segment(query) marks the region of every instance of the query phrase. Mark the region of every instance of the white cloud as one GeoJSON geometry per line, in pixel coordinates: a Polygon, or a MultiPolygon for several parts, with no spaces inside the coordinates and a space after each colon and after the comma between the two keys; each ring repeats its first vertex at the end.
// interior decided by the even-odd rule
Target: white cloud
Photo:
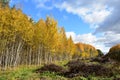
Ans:
{"type": "Polygon", "coordinates": [[[71,35],[73,39],[73,40],[75,43],[80,42],[84,43],[91,44],[95,43],[97,39],[96,36],[92,35],[91,33],[85,34],[80,35],[80,34],[77,35],[73,32],[66,32],[67,37],[68,39],[71,35]]]}
{"type": "Polygon", "coordinates": [[[43,8],[49,10],[53,9],[54,8],[59,8],[57,9],[68,11],[66,12],[71,13],[77,15],[81,18],[86,22],[93,26],[95,26],[95,29],[97,25],[103,22],[108,15],[110,15],[111,11],[111,8],[108,8],[106,4],[104,4],[108,1],[106,0],[99,0],[101,1],[95,0],[88,1],[84,0],[75,0],[77,1],[69,0],[64,0],[66,1],[62,0],[57,0],[59,1],[51,0],[33,0],[35,1],[32,1],[36,3],[36,7],[39,8],[43,8]]]}
{"type": "MultiPolygon", "coordinates": [[[[116,42],[116,40],[120,39],[118,38],[119,39],[115,38],[114,34],[110,36],[108,35],[109,33],[104,34],[103,36],[99,37],[96,36],[91,33],[83,34],[82,35],[78,34],[78,35],[74,33],[76,32],[66,32],[67,38],[69,38],[71,36],[73,39],[74,43],[76,43],[80,42],[92,45],[98,49],[102,50],[104,52],[108,52],[111,46],[112,48],[112,45],[107,46],[106,44],[111,44],[113,40],[114,41],[116,42]],[[108,37],[111,37],[111,40],[108,40],[108,37]]],[[[120,36],[120,35],[116,35],[119,36],[120,36]]],[[[111,34],[112,34],[112,33],[111,32],[111,34]]]]}
{"type": "Polygon", "coordinates": [[[67,39],[68,38],[71,36],[74,42],[77,42],[75,41],[76,37],[76,34],[73,32],[66,32],[67,39]]]}
{"type": "Polygon", "coordinates": [[[112,10],[113,9],[106,7],[108,6],[104,4],[106,0],[105,1],[101,0],[101,1],[96,0],[98,1],[94,0],[90,1],[80,0],[73,1],[71,0],[67,0],[63,2],[64,3],[58,4],[56,6],[56,7],[62,10],[66,10],[69,14],[70,13],[77,15],[81,18],[86,22],[93,26],[93,24],[96,28],[96,24],[97,25],[101,23],[105,20],[108,15],[110,15],[110,14],[112,10]]]}
{"type": "Polygon", "coordinates": [[[110,0],[107,4],[108,6],[112,8],[112,12],[111,13],[104,21],[104,22],[101,23],[98,28],[97,28],[95,33],[107,32],[111,31],[117,33],[117,34],[120,33],[120,17],[119,12],[120,14],[120,8],[119,10],[120,6],[120,0],[110,0]]]}
{"type": "Polygon", "coordinates": [[[120,34],[117,34],[113,32],[109,31],[110,32],[105,32],[103,36],[105,36],[101,38],[100,37],[99,42],[103,42],[102,43],[104,42],[105,46],[108,47],[112,47],[112,46],[120,43],[120,34]]]}
{"type": "MultiPolygon", "coordinates": [[[[110,47],[114,46],[115,45],[120,43],[120,14],[119,16],[120,10],[120,0],[92,0],[88,1],[84,0],[78,0],[74,1],[70,0],[67,0],[65,1],[59,5],[56,6],[62,10],[66,10],[69,14],[70,13],[77,15],[81,18],[86,22],[90,24],[90,28],[91,27],[96,30],[95,31],[96,34],[91,34],[91,33],[80,35],[76,35],[74,32],[70,32],[73,34],[74,33],[74,42],[80,42],[78,41],[82,42],[87,43],[94,45],[97,48],[99,48],[104,51],[108,51],[110,47]],[[103,36],[98,37],[97,34],[98,33],[102,35],[103,36]]],[[[69,34],[70,36],[70,33],[67,32],[67,36],[69,34]]]]}

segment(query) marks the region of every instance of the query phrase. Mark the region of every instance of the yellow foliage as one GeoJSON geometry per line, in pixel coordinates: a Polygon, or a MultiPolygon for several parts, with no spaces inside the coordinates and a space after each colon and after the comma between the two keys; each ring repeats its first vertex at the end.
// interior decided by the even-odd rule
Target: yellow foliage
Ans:
{"type": "Polygon", "coordinates": [[[99,55],[98,54],[97,50],[92,46],[88,44],[81,43],[77,43],[76,45],[77,47],[77,51],[78,49],[79,53],[80,51],[83,57],[89,57],[87,56],[92,57],[99,55]]]}
{"type": "MultiPolygon", "coordinates": [[[[61,28],[58,27],[57,22],[57,21],[52,18],[48,17],[47,16],[46,20],[40,19],[38,22],[34,23],[33,23],[32,19],[28,19],[30,18],[21,11],[21,10],[13,8],[9,8],[8,6],[4,7],[5,8],[0,7],[0,45],[1,49],[0,50],[0,54],[4,54],[5,58],[10,57],[7,59],[11,59],[11,67],[12,66],[17,64],[17,61],[22,64],[23,63],[31,64],[35,64],[40,63],[40,60],[44,62],[44,61],[58,59],[58,60],[65,59],[69,59],[73,57],[71,56],[81,56],[86,58],[87,57],[92,57],[97,55],[97,51],[93,46],[86,44],[80,43],[74,44],[72,37],[71,37],[67,39],[66,34],[66,33],[63,27],[61,28]],[[13,61],[12,60],[15,60],[15,62],[13,61]],[[6,56],[9,55],[11,56],[6,56]],[[19,61],[20,60],[22,61],[19,61]]],[[[8,61],[6,60],[6,62],[10,62],[8,61]]]]}
{"type": "Polygon", "coordinates": [[[108,57],[117,61],[120,61],[120,44],[118,44],[116,45],[111,48],[110,49],[108,54],[106,54],[106,57],[108,57]]]}
{"type": "Polygon", "coordinates": [[[119,51],[120,51],[120,44],[118,44],[114,46],[110,49],[110,52],[119,51]]]}

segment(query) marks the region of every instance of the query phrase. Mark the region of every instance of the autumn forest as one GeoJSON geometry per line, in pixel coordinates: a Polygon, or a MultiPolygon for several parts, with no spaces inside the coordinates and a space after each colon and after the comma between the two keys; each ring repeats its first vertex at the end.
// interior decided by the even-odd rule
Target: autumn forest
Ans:
{"type": "Polygon", "coordinates": [[[0,0],[0,80],[120,80],[120,44],[118,44],[110,48],[109,52],[105,54],[99,49],[96,49],[94,46],[80,42],[76,43],[73,41],[72,36],[68,37],[66,33],[65,28],[58,25],[59,22],[52,17],[47,15],[45,19],[41,18],[37,21],[36,21],[31,17],[24,13],[21,8],[20,8],[15,5],[11,7],[10,5],[9,7],[9,1],[11,0],[0,0]]]}
{"type": "Polygon", "coordinates": [[[40,65],[44,63],[50,63],[54,61],[59,61],[67,59],[68,60],[78,57],[93,57],[98,55],[96,54],[98,54],[96,49],[90,45],[80,43],[74,44],[72,38],[70,37],[67,39],[64,28],[62,27],[58,27],[57,22],[57,21],[50,17],[46,17],[46,20],[41,19],[37,22],[35,22],[28,16],[22,13],[22,10],[18,9],[17,9],[14,7],[11,8],[7,6],[1,6],[0,9],[0,64],[1,68],[15,67],[19,65],[40,65]]]}

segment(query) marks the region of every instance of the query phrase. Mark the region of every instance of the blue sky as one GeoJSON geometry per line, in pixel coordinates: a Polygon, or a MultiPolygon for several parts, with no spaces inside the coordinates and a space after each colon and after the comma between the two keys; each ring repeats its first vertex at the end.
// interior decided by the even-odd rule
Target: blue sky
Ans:
{"type": "Polygon", "coordinates": [[[15,4],[16,4],[22,8],[23,12],[29,16],[30,16],[36,21],[37,21],[41,18],[45,19],[47,17],[45,16],[50,16],[54,18],[54,19],[58,21],[58,25],[59,27],[63,27],[65,28],[67,37],[68,37],[71,35],[75,43],[77,42],[81,42],[90,44],[102,50],[104,51],[102,52],[107,52],[111,46],[120,43],[120,37],[119,39],[120,33],[120,28],[119,24],[120,20],[120,16],[118,15],[120,11],[119,9],[120,1],[118,0],[96,0],[89,0],[91,1],[85,0],[11,0],[10,2],[10,6],[12,6],[15,4]],[[115,17],[114,18],[114,19],[111,18],[115,17]]]}
{"type": "MultiPolygon", "coordinates": [[[[36,21],[37,21],[41,18],[45,19],[47,17],[45,16],[50,16],[54,18],[54,19],[58,21],[58,26],[63,27],[64,27],[67,32],[74,31],[77,33],[75,34],[83,34],[93,31],[91,30],[93,29],[89,28],[89,24],[83,21],[81,18],[74,14],[68,13],[68,12],[64,10],[60,10],[60,9],[54,7],[53,9],[47,9],[43,7],[38,7],[36,6],[40,4],[36,4],[37,1],[30,0],[28,1],[23,0],[19,1],[19,0],[17,1],[12,1],[10,5],[13,6],[11,5],[17,4],[22,6],[22,9],[24,13],[30,16],[36,21]]],[[[51,1],[49,1],[45,3],[47,7],[48,6],[51,6],[52,2],[51,4],[51,1]]]]}

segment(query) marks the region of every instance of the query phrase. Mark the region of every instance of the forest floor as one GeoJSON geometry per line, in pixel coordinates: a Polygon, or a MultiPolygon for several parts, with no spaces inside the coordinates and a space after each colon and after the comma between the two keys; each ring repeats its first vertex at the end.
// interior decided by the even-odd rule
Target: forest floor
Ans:
{"type": "Polygon", "coordinates": [[[27,67],[23,66],[18,66],[20,67],[16,68],[13,70],[0,71],[0,80],[120,80],[120,66],[118,62],[116,62],[109,60],[101,60],[100,58],[97,58],[93,59],[89,59],[81,60],[83,59],[77,60],[65,61],[57,62],[53,64],[49,64],[41,66],[31,66],[27,67]]]}

